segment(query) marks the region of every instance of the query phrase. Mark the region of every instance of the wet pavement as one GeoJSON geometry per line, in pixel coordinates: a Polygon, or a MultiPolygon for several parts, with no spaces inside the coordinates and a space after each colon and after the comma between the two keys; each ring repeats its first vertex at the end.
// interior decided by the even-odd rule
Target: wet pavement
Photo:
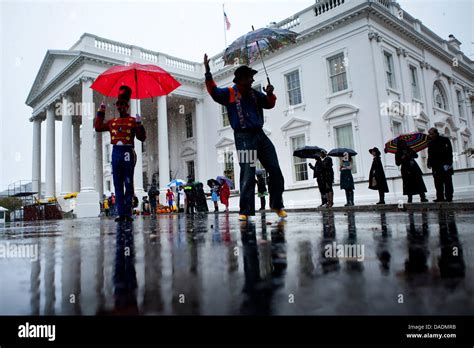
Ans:
{"type": "Polygon", "coordinates": [[[14,224],[0,227],[0,315],[104,315],[129,314],[152,315],[230,315],[253,314],[290,315],[474,315],[474,211],[443,210],[422,212],[292,212],[286,222],[278,221],[274,213],[258,214],[251,222],[239,223],[237,214],[179,215],[163,215],[156,218],[140,217],[133,223],[115,223],[111,218],[98,218],[14,224]]]}

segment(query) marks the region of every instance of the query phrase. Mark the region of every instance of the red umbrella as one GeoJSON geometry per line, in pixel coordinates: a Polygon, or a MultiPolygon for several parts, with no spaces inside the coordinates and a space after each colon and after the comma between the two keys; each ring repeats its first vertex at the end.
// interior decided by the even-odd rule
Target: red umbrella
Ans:
{"type": "Polygon", "coordinates": [[[145,65],[133,63],[125,66],[115,66],[107,70],[96,78],[91,88],[106,96],[114,97],[118,97],[119,88],[123,85],[129,86],[132,90],[131,99],[142,99],[166,95],[170,93],[181,85],[180,83],[173,78],[170,74],[160,67],[153,65],[145,65]]]}

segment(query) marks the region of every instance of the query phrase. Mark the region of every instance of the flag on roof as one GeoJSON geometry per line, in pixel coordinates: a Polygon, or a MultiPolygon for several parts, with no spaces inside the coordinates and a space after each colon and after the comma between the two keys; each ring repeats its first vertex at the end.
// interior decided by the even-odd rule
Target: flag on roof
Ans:
{"type": "Polygon", "coordinates": [[[228,30],[230,29],[231,25],[231,24],[224,10],[224,18],[227,31],[228,30]]]}

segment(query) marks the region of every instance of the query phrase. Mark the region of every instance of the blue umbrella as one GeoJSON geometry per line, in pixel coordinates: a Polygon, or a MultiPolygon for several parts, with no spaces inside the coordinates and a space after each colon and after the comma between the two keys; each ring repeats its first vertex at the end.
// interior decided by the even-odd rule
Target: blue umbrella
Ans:
{"type": "Polygon", "coordinates": [[[168,186],[166,187],[180,186],[185,184],[186,182],[183,180],[179,179],[175,179],[173,180],[165,186],[168,186]]]}
{"type": "Polygon", "coordinates": [[[217,176],[216,179],[219,182],[225,181],[228,185],[229,187],[233,187],[233,181],[228,178],[224,176],[217,176]]]}

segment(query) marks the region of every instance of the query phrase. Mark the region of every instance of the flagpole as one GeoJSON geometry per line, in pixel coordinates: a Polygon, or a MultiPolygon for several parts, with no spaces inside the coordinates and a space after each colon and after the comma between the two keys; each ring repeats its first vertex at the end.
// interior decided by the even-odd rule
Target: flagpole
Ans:
{"type": "Polygon", "coordinates": [[[225,11],[224,4],[225,6],[224,2],[222,5],[223,11],[223,20],[224,36],[225,44],[225,48],[227,48],[227,43],[226,34],[227,26],[225,16],[225,11]]]}

